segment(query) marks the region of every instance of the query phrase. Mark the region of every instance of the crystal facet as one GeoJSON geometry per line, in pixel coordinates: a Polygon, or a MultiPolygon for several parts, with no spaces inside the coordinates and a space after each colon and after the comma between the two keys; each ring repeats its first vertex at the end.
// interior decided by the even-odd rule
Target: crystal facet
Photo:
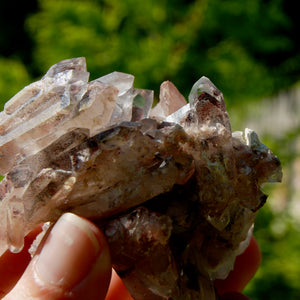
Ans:
{"type": "Polygon", "coordinates": [[[122,278],[134,299],[216,299],[212,279],[226,277],[232,268],[236,256],[246,249],[252,233],[253,225],[258,209],[265,203],[267,196],[259,189],[265,181],[281,181],[281,169],[279,160],[267,147],[260,142],[256,133],[248,128],[243,132],[232,132],[222,93],[204,76],[192,86],[188,104],[172,82],[164,82],[161,86],[159,103],[152,109],[153,91],[133,88],[134,76],[127,74],[115,72],[89,82],[84,58],[76,58],[60,62],[51,67],[42,79],[26,87],[5,104],[4,111],[0,113],[0,173],[5,176],[0,185],[0,255],[7,249],[16,252],[22,249],[24,236],[42,222],[54,222],[65,212],[72,212],[93,220],[104,232],[109,243],[114,267],[122,278]]]}

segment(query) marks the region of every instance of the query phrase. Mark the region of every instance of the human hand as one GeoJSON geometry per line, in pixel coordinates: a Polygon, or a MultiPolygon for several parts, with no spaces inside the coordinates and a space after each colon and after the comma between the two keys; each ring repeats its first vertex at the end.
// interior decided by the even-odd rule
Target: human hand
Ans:
{"type": "MultiPolygon", "coordinates": [[[[94,224],[83,218],[70,214],[64,214],[51,230],[43,245],[35,257],[31,260],[28,250],[32,242],[41,229],[37,228],[25,238],[25,248],[18,254],[13,254],[8,251],[0,257],[0,296],[7,300],[37,299],[41,300],[76,299],[132,300],[118,276],[113,272],[111,283],[108,291],[111,272],[111,266],[108,246],[102,234],[94,224]]],[[[245,253],[237,258],[234,270],[224,282],[219,280],[215,282],[218,292],[222,295],[221,300],[232,299],[230,300],[249,299],[239,294],[231,291],[241,292],[244,287],[254,274],[260,263],[260,253],[256,242],[253,238],[245,253]]]]}
{"type": "Polygon", "coordinates": [[[108,246],[104,237],[98,228],[91,222],[85,219],[70,213],[66,213],[56,223],[49,233],[42,246],[32,260],[28,252],[28,248],[39,230],[37,229],[25,238],[25,246],[21,253],[17,254],[13,254],[7,251],[0,259],[0,295],[5,296],[4,300],[21,300],[34,299],[45,300],[68,299],[105,299],[111,276],[111,267],[110,256],[108,246]]]}

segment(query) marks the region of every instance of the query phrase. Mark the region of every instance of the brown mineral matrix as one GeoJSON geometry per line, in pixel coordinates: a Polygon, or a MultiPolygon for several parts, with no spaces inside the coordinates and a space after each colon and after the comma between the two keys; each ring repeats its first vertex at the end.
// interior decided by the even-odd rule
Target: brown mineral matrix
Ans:
{"type": "Polygon", "coordinates": [[[171,82],[162,82],[159,103],[152,109],[153,91],[133,88],[133,75],[115,72],[89,82],[84,58],[75,58],[59,62],[50,68],[42,79],[27,86],[7,102],[0,116],[0,174],[6,175],[0,184],[0,254],[8,249],[16,253],[22,249],[24,236],[41,222],[54,222],[65,212],[72,212],[93,220],[104,232],[110,245],[113,264],[134,299],[216,299],[212,280],[216,278],[226,278],[234,263],[235,259],[248,245],[257,211],[263,206],[267,197],[261,190],[262,183],[281,180],[281,167],[278,158],[264,145],[260,142],[256,133],[248,128],[243,132],[232,132],[222,93],[205,77],[200,78],[192,88],[188,103],[171,82]]]}

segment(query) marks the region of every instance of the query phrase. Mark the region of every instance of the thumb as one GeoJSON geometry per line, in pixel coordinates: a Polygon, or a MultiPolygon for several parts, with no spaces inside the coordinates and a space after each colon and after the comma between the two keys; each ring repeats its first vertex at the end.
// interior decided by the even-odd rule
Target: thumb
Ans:
{"type": "Polygon", "coordinates": [[[40,252],[32,260],[24,273],[14,288],[4,299],[9,300],[37,299],[41,300],[70,299],[104,299],[108,288],[111,274],[111,266],[108,246],[101,232],[94,224],[87,220],[70,213],[66,213],[59,219],[50,232],[40,252]]]}

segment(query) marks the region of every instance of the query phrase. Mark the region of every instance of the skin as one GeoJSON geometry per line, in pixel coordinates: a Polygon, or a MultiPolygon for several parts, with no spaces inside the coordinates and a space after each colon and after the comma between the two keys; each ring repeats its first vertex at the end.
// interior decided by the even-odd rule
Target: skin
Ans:
{"type": "MultiPolygon", "coordinates": [[[[44,300],[78,299],[132,300],[121,280],[111,268],[109,249],[104,237],[98,228],[91,222],[85,219],[68,213],[58,221],[44,239],[35,256],[31,259],[28,250],[32,242],[41,230],[39,226],[26,237],[24,249],[19,254],[14,254],[7,251],[0,258],[0,298],[7,300],[23,300],[27,299],[44,300]],[[82,253],[88,253],[84,259],[82,253]],[[66,241],[65,245],[61,245],[66,241]]],[[[253,276],[258,268],[261,261],[261,254],[257,243],[253,237],[249,246],[243,254],[237,257],[234,269],[226,280],[215,280],[215,286],[222,300],[243,300],[250,299],[240,293],[253,276]]]]}

